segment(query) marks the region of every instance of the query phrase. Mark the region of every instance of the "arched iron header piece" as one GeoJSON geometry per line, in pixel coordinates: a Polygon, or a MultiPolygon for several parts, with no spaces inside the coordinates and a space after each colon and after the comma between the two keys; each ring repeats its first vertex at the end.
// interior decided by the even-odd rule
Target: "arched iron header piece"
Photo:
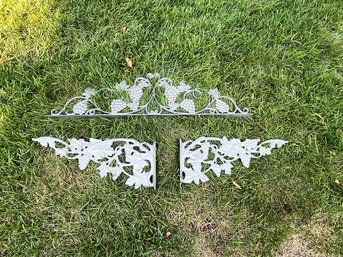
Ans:
{"type": "Polygon", "coordinates": [[[210,116],[235,117],[250,117],[251,115],[246,107],[241,109],[233,99],[227,96],[221,96],[217,88],[206,90],[198,88],[194,89],[183,81],[177,85],[173,85],[172,80],[168,78],[163,78],[157,73],[153,74],[149,73],[146,78],[142,77],[136,78],[133,85],[129,85],[125,80],[116,84],[114,88],[94,89],[86,89],[84,93],[80,96],[76,96],[68,100],[61,109],[53,109],[50,115],[45,116],[51,118],[80,118],[103,117],[138,116],[210,116]]]}

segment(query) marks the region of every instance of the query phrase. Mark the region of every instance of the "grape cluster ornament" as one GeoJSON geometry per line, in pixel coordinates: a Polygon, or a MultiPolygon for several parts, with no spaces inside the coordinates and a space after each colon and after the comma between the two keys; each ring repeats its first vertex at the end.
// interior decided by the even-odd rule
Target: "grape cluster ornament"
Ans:
{"type": "Polygon", "coordinates": [[[227,117],[247,117],[251,116],[247,108],[241,109],[233,99],[227,96],[221,96],[218,89],[203,90],[198,88],[194,89],[183,81],[174,86],[171,79],[162,77],[157,73],[154,74],[150,73],[145,78],[141,77],[135,79],[133,85],[130,85],[125,81],[116,84],[114,88],[105,88],[97,90],[93,89],[86,89],[82,95],[74,97],[68,100],[60,110],[53,109],[48,117],[52,118],[91,117],[107,117],[130,116],[140,115],[155,116],[174,116],[178,115],[189,116],[209,116],[213,115],[227,117]]]}

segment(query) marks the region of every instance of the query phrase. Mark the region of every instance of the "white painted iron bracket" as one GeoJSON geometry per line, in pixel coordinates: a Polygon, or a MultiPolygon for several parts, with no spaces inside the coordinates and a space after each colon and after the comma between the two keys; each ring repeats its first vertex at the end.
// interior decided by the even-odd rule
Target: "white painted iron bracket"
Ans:
{"type": "Polygon", "coordinates": [[[220,177],[222,173],[230,175],[232,171],[234,161],[240,160],[244,167],[249,168],[251,159],[252,159],[271,154],[272,149],[281,147],[289,141],[274,139],[259,143],[260,139],[247,139],[243,141],[234,138],[229,140],[225,137],[221,138],[211,137],[201,137],[193,141],[190,140],[185,142],[180,141],[180,184],[187,183],[185,184],[193,183],[198,184],[209,181],[208,173],[213,172],[218,177],[220,177]]]}
{"type": "Polygon", "coordinates": [[[247,108],[240,109],[235,101],[231,98],[227,96],[221,96],[218,89],[203,90],[201,89],[193,89],[185,83],[181,81],[178,86],[174,86],[171,79],[167,78],[163,78],[157,73],[153,74],[149,73],[146,78],[142,77],[136,78],[133,85],[129,85],[125,80],[115,85],[115,88],[106,88],[97,90],[91,89],[86,89],[82,95],[70,98],[60,110],[54,109],[45,117],[54,118],[82,118],[105,117],[109,118],[131,116],[210,116],[233,117],[250,117],[251,115],[247,108]]]}
{"type": "Polygon", "coordinates": [[[143,142],[139,142],[133,139],[128,139],[122,138],[101,140],[91,138],[87,141],[83,139],[68,139],[66,142],[56,138],[48,137],[40,137],[32,139],[45,147],[49,147],[55,150],[56,155],[67,158],[67,159],[78,160],[80,170],[84,170],[91,161],[98,164],[97,170],[99,171],[101,178],[111,174],[113,180],[117,180],[119,176],[126,176],[127,178],[125,184],[129,186],[134,186],[135,190],[141,187],[152,187],[156,190],[156,143],[150,144],[143,142]]]}

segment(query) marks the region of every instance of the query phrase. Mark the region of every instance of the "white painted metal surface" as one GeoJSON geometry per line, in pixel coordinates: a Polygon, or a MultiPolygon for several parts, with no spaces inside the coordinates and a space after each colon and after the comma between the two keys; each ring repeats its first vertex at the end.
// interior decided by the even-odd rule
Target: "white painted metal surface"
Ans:
{"type": "Polygon", "coordinates": [[[112,176],[113,180],[117,180],[120,175],[128,177],[125,184],[136,188],[143,187],[151,187],[156,188],[156,144],[150,144],[132,139],[119,138],[102,140],[91,138],[87,141],[83,139],[68,139],[66,142],[57,138],[47,137],[40,137],[32,139],[45,147],[49,147],[55,150],[56,155],[70,159],[77,160],[80,170],[84,170],[90,162],[94,162],[98,164],[97,170],[99,171],[101,177],[104,177],[108,175],[112,176]]]}
{"type": "Polygon", "coordinates": [[[175,86],[170,78],[163,78],[157,73],[153,74],[149,73],[146,78],[140,77],[135,80],[133,85],[129,85],[125,80],[115,85],[115,88],[106,88],[98,90],[88,89],[80,96],[74,97],[68,100],[60,110],[53,109],[47,117],[54,118],[80,118],[101,117],[136,116],[141,115],[150,116],[211,116],[234,117],[250,117],[251,115],[246,108],[240,109],[235,101],[231,98],[227,96],[221,96],[218,89],[203,90],[201,89],[194,89],[186,83],[182,82],[175,86]]]}
{"type": "Polygon", "coordinates": [[[271,149],[278,148],[289,142],[278,139],[274,139],[259,143],[260,139],[246,139],[244,142],[239,139],[233,139],[210,137],[201,137],[195,140],[183,142],[180,139],[180,183],[193,183],[198,184],[209,181],[208,173],[212,172],[219,178],[223,173],[229,175],[231,174],[233,166],[233,162],[240,160],[244,167],[249,168],[251,159],[252,159],[271,154],[271,149]]]}

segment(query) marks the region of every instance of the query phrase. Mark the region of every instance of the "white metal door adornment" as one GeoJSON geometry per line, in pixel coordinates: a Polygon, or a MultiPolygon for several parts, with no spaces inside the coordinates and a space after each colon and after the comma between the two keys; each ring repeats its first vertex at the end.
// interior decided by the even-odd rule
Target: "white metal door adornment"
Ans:
{"type": "Polygon", "coordinates": [[[80,170],[84,170],[88,165],[92,161],[98,164],[97,170],[99,171],[101,178],[111,174],[113,180],[117,180],[119,176],[123,175],[128,177],[125,184],[129,186],[134,186],[136,189],[140,187],[151,187],[156,188],[156,144],[150,144],[132,139],[119,138],[102,140],[91,138],[87,141],[83,139],[68,139],[67,142],[53,137],[40,137],[32,139],[45,147],[49,147],[55,150],[56,155],[70,159],[78,160],[80,170]]]}
{"type": "Polygon", "coordinates": [[[246,139],[244,142],[239,139],[233,139],[210,137],[201,137],[193,141],[190,140],[185,142],[180,141],[180,183],[194,183],[198,185],[201,182],[207,182],[209,178],[206,173],[213,172],[218,178],[223,173],[230,175],[232,171],[234,161],[240,160],[244,167],[248,168],[250,164],[251,159],[253,159],[270,154],[272,149],[279,148],[289,142],[278,139],[274,139],[259,143],[260,139],[246,139]]]}
{"type": "Polygon", "coordinates": [[[240,109],[235,100],[227,96],[221,96],[217,88],[205,90],[199,88],[194,89],[188,84],[181,82],[177,85],[173,85],[172,79],[162,77],[157,73],[153,74],[149,73],[146,78],[142,77],[136,78],[132,86],[125,81],[116,84],[114,88],[92,89],[86,89],[82,95],[70,98],[60,110],[54,109],[45,117],[54,118],[76,118],[105,117],[109,118],[113,117],[145,115],[148,116],[212,116],[233,117],[250,117],[251,115],[247,108],[240,109]]]}

